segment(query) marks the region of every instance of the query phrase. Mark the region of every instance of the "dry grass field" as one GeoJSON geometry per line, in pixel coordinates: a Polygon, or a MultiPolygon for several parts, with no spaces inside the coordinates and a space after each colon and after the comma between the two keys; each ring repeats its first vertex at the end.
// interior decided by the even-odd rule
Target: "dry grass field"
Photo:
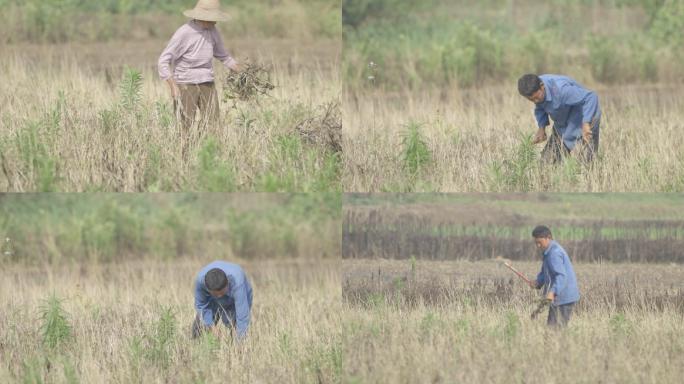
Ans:
{"type": "Polygon", "coordinates": [[[343,102],[344,160],[343,184],[348,192],[468,192],[525,191],[594,192],[643,191],[684,191],[684,144],[680,134],[682,117],[681,56],[684,7],[681,2],[640,0],[582,1],[560,0],[543,4],[526,0],[498,0],[477,2],[433,0],[418,3],[399,0],[345,1],[344,15],[343,102]],[[526,73],[549,73],[569,75],[599,95],[602,112],[599,157],[589,168],[572,158],[557,166],[546,166],[539,161],[542,145],[532,145],[531,138],[537,129],[532,104],[517,93],[517,78],[526,73]]]}
{"type": "Polygon", "coordinates": [[[0,297],[0,381],[7,383],[46,383],[145,382],[154,383],[185,382],[222,382],[226,378],[238,382],[267,383],[339,383],[342,372],[339,263],[333,260],[241,262],[254,287],[254,302],[248,339],[242,345],[218,341],[212,337],[192,341],[189,334],[194,315],[192,281],[198,270],[209,258],[163,262],[150,260],[109,265],[84,263],[55,266],[28,267],[8,266],[2,269],[0,297]]]}
{"type": "Polygon", "coordinates": [[[158,79],[157,59],[175,30],[188,20],[180,13],[195,2],[161,2],[154,0],[145,3],[84,1],[80,2],[37,1],[21,2],[11,1],[0,2],[0,14],[19,22],[0,27],[0,69],[7,79],[0,88],[0,190],[21,192],[144,191],[238,191],[289,192],[341,191],[341,122],[339,64],[341,57],[339,6],[335,0],[267,2],[239,1],[230,3],[231,22],[217,24],[227,50],[239,61],[265,67],[275,88],[266,96],[232,102],[224,86],[228,74],[219,61],[214,62],[221,111],[220,124],[216,129],[193,129],[188,140],[189,152],[183,160],[181,135],[167,84],[158,79]]]}
{"type": "Polygon", "coordinates": [[[543,145],[532,145],[530,137],[537,129],[533,114],[533,104],[518,95],[514,80],[497,87],[484,87],[466,90],[428,90],[397,92],[374,91],[345,95],[343,118],[345,165],[343,183],[347,191],[398,192],[422,191],[459,192],[532,191],[595,192],[627,191],[662,192],[684,190],[684,141],[678,133],[681,129],[682,94],[678,87],[661,86],[593,86],[599,95],[603,111],[599,157],[590,169],[571,158],[557,166],[542,164],[539,159],[543,145]]]}
{"type": "MultiPolygon", "coordinates": [[[[581,382],[674,383],[684,374],[680,361],[684,355],[684,284],[684,269],[679,265],[613,264],[575,264],[582,296],[568,328],[561,332],[545,329],[546,311],[533,321],[530,317],[539,297],[509,270],[496,262],[377,260],[359,260],[343,260],[343,284],[344,312],[342,317],[344,342],[350,352],[345,354],[344,372],[349,382],[364,383],[462,382],[569,383],[581,382]]],[[[514,265],[531,278],[536,275],[541,262],[519,262],[514,265]]]]}
{"type": "Polygon", "coordinates": [[[341,306],[340,255],[340,199],[338,194],[261,194],[257,193],[77,194],[44,193],[40,194],[0,194],[0,383],[51,383],[150,382],[154,383],[221,382],[227,377],[239,382],[330,383],[340,381],[342,355],[339,318],[341,306]],[[252,283],[254,297],[248,338],[238,346],[229,336],[219,341],[210,336],[196,341],[190,339],[190,326],[195,316],[193,283],[199,269],[215,259],[240,263],[252,283]]]}
{"type": "Polygon", "coordinates": [[[684,356],[684,269],[682,262],[682,196],[669,194],[527,194],[360,194],[344,196],[342,281],[343,315],[344,372],[349,382],[362,383],[466,382],[505,383],[675,383],[684,373],[681,361],[684,356]],[[548,224],[556,240],[567,250],[574,267],[581,296],[567,330],[557,331],[546,328],[546,310],[536,320],[530,317],[542,297],[502,264],[507,259],[528,278],[536,278],[543,260],[530,235],[533,227],[540,224],[548,224]]]}
{"type": "MultiPolygon", "coordinates": [[[[300,48],[295,41],[244,42],[244,47],[231,45],[231,50],[238,59],[247,58],[271,68],[273,81],[278,87],[260,101],[243,102],[221,101],[222,125],[217,132],[195,132],[191,137],[189,161],[182,162],[180,136],[167,86],[159,80],[156,71],[156,58],[164,47],[165,41],[127,46],[117,43],[104,43],[97,45],[37,48],[22,52],[19,48],[2,57],[0,64],[8,79],[0,89],[2,132],[1,148],[2,158],[1,189],[9,191],[178,191],[182,190],[219,191],[340,191],[339,153],[301,134],[297,127],[308,124],[308,129],[322,136],[340,130],[339,87],[335,61],[337,53],[331,41],[300,48]],[[334,113],[324,120],[327,107],[332,105],[334,113]]],[[[218,82],[223,83],[226,73],[217,64],[218,82]]]]}

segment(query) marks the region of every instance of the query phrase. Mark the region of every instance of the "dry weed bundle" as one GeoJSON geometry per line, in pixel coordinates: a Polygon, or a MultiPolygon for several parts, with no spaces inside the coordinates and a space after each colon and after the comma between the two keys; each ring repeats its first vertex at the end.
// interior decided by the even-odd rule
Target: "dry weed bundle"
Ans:
{"type": "Polygon", "coordinates": [[[329,150],[336,153],[341,153],[342,149],[341,144],[341,132],[342,128],[341,111],[339,101],[332,101],[319,106],[321,112],[298,123],[295,129],[306,143],[324,147],[329,150]]]}
{"type": "Polygon", "coordinates": [[[224,88],[224,100],[231,100],[249,101],[257,99],[261,95],[268,96],[270,91],[276,87],[271,80],[271,70],[265,66],[257,63],[246,63],[243,70],[239,72],[230,72],[225,81],[224,88]]]}

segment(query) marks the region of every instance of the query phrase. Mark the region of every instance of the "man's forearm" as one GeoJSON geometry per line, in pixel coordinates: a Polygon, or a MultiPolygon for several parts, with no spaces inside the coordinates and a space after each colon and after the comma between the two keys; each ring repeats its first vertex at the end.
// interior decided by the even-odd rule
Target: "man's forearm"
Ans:
{"type": "Polygon", "coordinates": [[[180,90],[173,77],[170,78],[166,80],[166,81],[169,86],[172,97],[172,98],[177,99],[180,97],[180,90]]]}
{"type": "Polygon", "coordinates": [[[542,142],[546,140],[547,138],[546,134],[545,129],[540,127],[537,131],[533,138],[533,144],[537,144],[542,142]]]}

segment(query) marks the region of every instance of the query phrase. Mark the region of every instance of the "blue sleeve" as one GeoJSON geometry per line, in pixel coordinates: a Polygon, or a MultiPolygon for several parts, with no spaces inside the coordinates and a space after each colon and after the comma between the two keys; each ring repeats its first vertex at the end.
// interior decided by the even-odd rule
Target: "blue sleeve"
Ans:
{"type": "Polygon", "coordinates": [[[567,279],[564,265],[563,264],[563,257],[562,252],[558,251],[551,254],[548,258],[550,274],[551,274],[551,285],[549,290],[554,292],[556,295],[563,290],[566,284],[567,279]]]}
{"type": "Polygon", "coordinates": [[[561,87],[561,103],[570,106],[575,106],[582,105],[582,123],[590,123],[597,112],[598,108],[598,98],[595,92],[584,89],[579,86],[571,84],[561,87]]]}
{"type": "Polygon", "coordinates": [[[544,282],[544,279],[543,270],[539,272],[537,276],[536,281],[538,285],[539,286],[543,286],[544,282]]]}
{"type": "Polygon", "coordinates": [[[549,125],[549,118],[547,113],[541,105],[536,105],[534,112],[537,123],[539,128],[544,128],[549,125]]]}
{"type": "Polygon", "coordinates": [[[243,283],[236,291],[234,294],[235,308],[236,321],[237,335],[239,340],[244,339],[246,336],[250,321],[250,308],[247,290],[246,287],[246,283],[243,283]]]}
{"type": "Polygon", "coordinates": [[[209,305],[210,299],[210,295],[202,288],[200,283],[196,280],[194,294],[195,298],[195,307],[198,313],[201,317],[205,326],[213,326],[214,322],[214,313],[213,308],[209,305]]]}

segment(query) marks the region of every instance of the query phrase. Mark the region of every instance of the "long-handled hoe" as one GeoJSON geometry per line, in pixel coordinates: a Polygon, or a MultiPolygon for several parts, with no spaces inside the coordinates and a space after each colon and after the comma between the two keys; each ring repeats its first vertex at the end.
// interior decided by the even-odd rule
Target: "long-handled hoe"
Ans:
{"type": "Polygon", "coordinates": [[[530,280],[523,274],[516,269],[511,265],[510,261],[504,261],[503,263],[506,267],[512,271],[523,280],[532,288],[536,288],[536,284],[534,283],[530,280]]]}
{"type": "MultiPolygon", "coordinates": [[[[511,265],[510,261],[504,259],[500,257],[496,259],[502,260],[504,265],[518,276],[527,283],[530,287],[535,288],[537,287],[535,282],[533,282],[529,279],[523,274],[511,265]]],[[[534,319],[549,305],[551,304],[551,301],[545,298],[540,301],[538,305],[532,313],[530,318],[534,319]]]]}

